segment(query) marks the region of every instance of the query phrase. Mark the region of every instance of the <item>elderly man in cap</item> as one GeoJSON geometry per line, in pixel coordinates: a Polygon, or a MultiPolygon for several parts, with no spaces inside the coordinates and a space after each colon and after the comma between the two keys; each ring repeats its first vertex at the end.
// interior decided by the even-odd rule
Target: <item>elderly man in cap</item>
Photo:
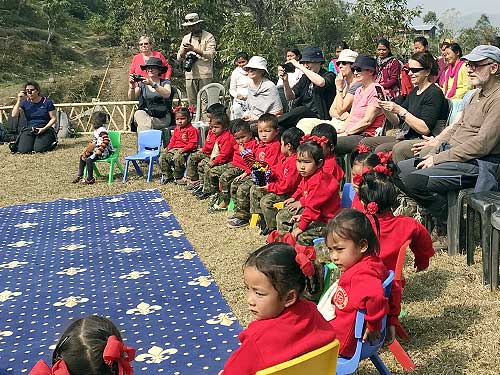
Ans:
{"type": "Polygon", "coordinates": [[[304,48],[300,62],[293,60],[287,61],[304,73],[292,90],[289,84],[287,74],[282,66],[278,66],[278,74],[283,81],[283,85],[285,96],[288,101],[294,100],[294,108],[279,118],[279,127],[282,130],[295,126],[300,119],[305,118],[317,118],[326,120],[330,120],[329,110],[336,94],[335,85],[335,74],[324,69],[322,65],[325,61],[320,47],[309,46],[304,48]]]}
{"type": "Polygon", "coordinates": [[[216,42],[214,36],[208,32],[202,29],[201,23],[204,21],[199,18],[198,13],[190,13],[185,16],[185,21],[182,25],[191,31],[183,37],[182,41],[177,54],[177,60],[183,60],[183,67],[185,71],[186,89],[190,104],[196,104],[198,91],[204,86],[212,82],[213,78],[213,63],[216,46],[216,42]]]}
{"type": "Polygon", "coordinates": [[[429,211],[436,219],[438,225],[446,223],[447,213],[447,205],[446,192],[473,187],[478,191],[498,190],[500,154],[500,49],[494,46],[481,45],[473,49],[471,53],[463,57],[471,83],[477,88],[469,103],[465,105],[462,120],[454,125],[445,135],[434,138],[428,138],[427,148],[421,151],[421,155],[426,154],[423,159],[410,159],[398,163],[399,173],[396,182],[401,189],[429,211]]]}

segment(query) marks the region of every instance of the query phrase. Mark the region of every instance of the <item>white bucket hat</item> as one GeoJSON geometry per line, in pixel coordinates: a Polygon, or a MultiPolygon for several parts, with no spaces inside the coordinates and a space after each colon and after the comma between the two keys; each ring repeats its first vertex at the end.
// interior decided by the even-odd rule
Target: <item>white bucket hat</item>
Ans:
{"type": "Polygon", "coordinates": [[[252,56],[248,62],[243,68],[245,70],[249,68],[264,70],[267,74],[268,73],[267,66],[267,60],[264,58],[260,56],[252,56]]]}
{"type": "Polygon", "coordinates": [[[185,27],[190,26],[203,22],[203,20],[198,17],[200,16],[196,13],[190,13],[185,16],[185,22],[181,25],[185,27]]]}
{"type": "Polygon", "coordinates": [[[338,62],[345,62],[354,63],[358,55],[358,53],[352,50],[348,49],[345,49],[341,51],[338,58],[337,59],[338,62]]]}

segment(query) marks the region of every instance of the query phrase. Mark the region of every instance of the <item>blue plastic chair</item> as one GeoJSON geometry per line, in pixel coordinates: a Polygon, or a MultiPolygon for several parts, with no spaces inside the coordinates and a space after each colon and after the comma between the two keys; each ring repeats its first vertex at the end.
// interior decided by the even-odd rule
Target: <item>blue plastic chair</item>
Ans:
{"type": "Polygon", "coordinates": [[[345,183],[343,187],[341,201],[341,207],[344,208],[351,208],[354,197],[356,193],[352,185],[352,183],[345,183]]]}
{"type": "Polygon", "coordinates": [[[123,184],[127,181],[129,164],[131,161],[138,175],[143,177],[143,174],[137,162],[143,160],[148,161],[148,169],[147,182],[151,182],[152,178],[153,164],[158,161],[162,142],[162,130],[147,130],[138,133],[138,153],[134,155],[126,156],[125,159],[126,162],[124,171],[123,184]]]}
{"type": "MultiPolygon", "coordinates": [[[[361,360],[369,358],[375,366],[380,374],[385,375],[392,375],[377,353],[378,349],[383,345],[386,333],[386,322],[387,316],[383,317],[381,335],[380,340],[372,345],[368,342],[363,343],[362,340],[364,328],[365,317],[365,311],[358,311],[356,315],[355,330],[355,337],[357,340],[356,350],[352,358],[347,358],[339,357],[337,363],[336,375],[345,375],[354,373],[357,369],[361,360]]],[[[384,293],[387,298],[389,298],[394,277],[394,271],[391,270],[382,285],[384,289],[384,293]]]]}

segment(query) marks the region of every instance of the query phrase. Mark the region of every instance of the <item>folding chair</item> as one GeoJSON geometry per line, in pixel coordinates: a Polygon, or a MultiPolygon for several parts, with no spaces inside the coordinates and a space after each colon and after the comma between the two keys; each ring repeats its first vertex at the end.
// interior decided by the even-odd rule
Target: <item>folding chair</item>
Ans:
{"type": "MultiPolygon", "coordinates": [[[[121,146],[121,133],[117,131],[109,131],[108,133],[111,143],[113,147],[114,151],[111,155],[104,159],[99,159],[95,160],[94,165],[94,172],[96,176],[101,177],[101,175],[97,167],[97,163],[109,163],[110,165],[108,180],[108,184],[112,184],[114,179],[114,170],[115,164],[124,175],[124,170],[119,161],[119,157],[121,146]]],[[[84,176],[87,176],[87,171],[85,166],[84,172],[84,176]]]]}
{"type": "Polygon", "coordinates": [[[125,169],[123,177],[123,183],[127,181],[129,164],[131,161],[138,175],[142,177],[143,174],[137,162],[138,161],[144,160],[148,162],[148,169],[147,182],[151,182],[154,162],[158,162],[162,140],[162,130],[146,130],[138,133],[138,153],[136,154],[125,157],[125,169]]]}
{"type": "Polygon", "coordinates": [[[324,375],[333,375],[336,367],[339,349],[339,340],[334,340],[334,341],[324,346],[302,355],[296,358],[268,368],[256,372],[256,375],[301,375],[305,374],[324,375]]]}

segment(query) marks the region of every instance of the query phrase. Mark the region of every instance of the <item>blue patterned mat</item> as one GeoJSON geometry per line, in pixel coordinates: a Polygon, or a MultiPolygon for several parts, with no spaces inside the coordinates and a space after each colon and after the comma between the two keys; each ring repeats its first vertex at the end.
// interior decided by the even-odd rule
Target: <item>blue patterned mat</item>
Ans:
{"type": "Polygon", "coordinates": [[[91,314],[107,316],[117,324],[128,345],[136,347],[135,374],[165,374],[192,375],[217,374],[238,344],[237,335],[241,329],[212,278],[192,248],[159,191],[151,190],[111,196],[74,200],[65,199],[49,202],[0,208],[0,374],[27,374],[39,358],[49,363],[55,343],[71,320],[91,314]]]}

